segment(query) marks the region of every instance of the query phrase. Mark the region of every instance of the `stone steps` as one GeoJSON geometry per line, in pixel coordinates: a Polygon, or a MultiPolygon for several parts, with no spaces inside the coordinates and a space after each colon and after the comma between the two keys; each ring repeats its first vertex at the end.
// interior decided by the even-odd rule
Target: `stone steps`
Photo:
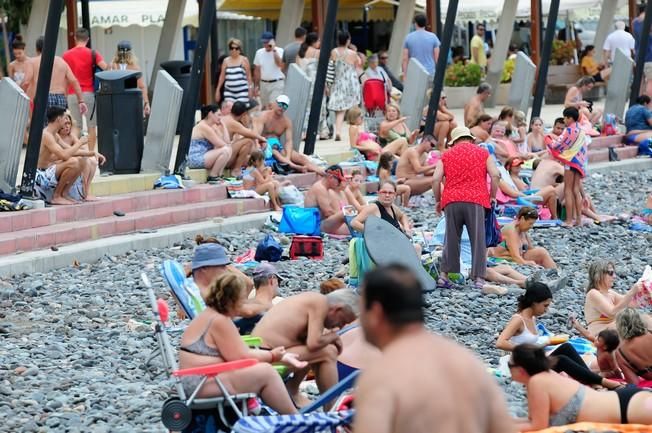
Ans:
{"type": "Polygon", "coordinates": [[[611,147],[620,147],[624,146],[625,135],[614,135],[610,136],[603,136],[593,137],[591,143],[589,146],[589,150],[594,150],[603,149],[611,147]]]}
{"type": "MultiPolygon", "coordinates": [[[[605,162],[609,161],[609,148],[602,148],[600,149],[593,149],[588,152],[589,163],[605,162]]],[[[622,147],[615,147],[614,149],[618,156],[620,160],[637,158],[638,150],[638,146],[632,146],[626,145],[622,147]]]]}
{"type": "MultiPolygon", "coordinates": [[[[132,211],[121,217],[114,215],[77,221],[60,222],[33,228],[26,228],[0,234],[0,255],[14,254],[20,251],[32,251],[62,245],[92,240],[147,230],[153,230],[168,226],[197,222],[217,217],[227,217],[267,211],[268,207],[262,199],[221,199],[202,203],[198,202],[172,205],[165,205],[161,207],[132,211]]],[[[115,205],[119,204],[121,200],[115,200],[115,205]]],[[[35,210],[26,213],[39,211],[35,210]]]]}

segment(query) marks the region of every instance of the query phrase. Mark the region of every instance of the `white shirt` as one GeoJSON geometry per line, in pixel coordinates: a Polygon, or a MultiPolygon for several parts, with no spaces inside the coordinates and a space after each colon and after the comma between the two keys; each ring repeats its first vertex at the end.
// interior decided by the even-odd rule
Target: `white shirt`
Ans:
{"type": "MultiPolygon", "coordinates": [[[[265,48],[261,48],[256,51],[254,59],[254,65],[260,67],[260,79],[263,81],[271,81],[285,78],[281,68],[279,68],[275,61],[273,51],[266,51],[265,48]]],[[[283,54],[283,49],[279,47],[276,47],[276,53],[282,60],[283,54]]]]}
{"type": "Polygon", "coordinates": [[[613,62],[615,57],[616,51],[619,48],[629,57],[631,58],[632,52],[635,48],[635,40],[633,36],[629,33],[624,30],[615,30],[614,32],[610,33],[607,37],[603,46],[604,50],[610,50],[610,61],[613,62]]]}

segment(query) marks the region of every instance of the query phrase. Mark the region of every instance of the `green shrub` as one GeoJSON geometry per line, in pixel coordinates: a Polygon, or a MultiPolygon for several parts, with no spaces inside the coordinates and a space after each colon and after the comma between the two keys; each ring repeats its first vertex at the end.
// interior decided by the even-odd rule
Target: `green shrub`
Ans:
{"type": "Polygon", "coordinates": [[[476,87],[482,82],[483,76],[482,68],[476,64],[469,64],[465,65],[461,63],[454,63],[446,68],[445,81],[445,86],[454,87],[476,87]]]}

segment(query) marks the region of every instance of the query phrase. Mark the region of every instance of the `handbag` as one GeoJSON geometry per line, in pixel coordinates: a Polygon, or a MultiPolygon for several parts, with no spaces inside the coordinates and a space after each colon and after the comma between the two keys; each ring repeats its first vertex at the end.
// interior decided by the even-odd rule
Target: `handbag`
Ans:
{"type": "Polygon", "coordinates": [[[282,233],[289,233],[302,235],[319,236],[320,234],[320,214],[318,208],[306,208],[295,206],[284,206],[281,221],[279,225],[279,231],[282,233]]]}
{"type": "Polygon", "coordinates": [[[282,255],[283,249],[280,244],[271,234],[267,234],[259,243],[257,246],[254,259],[259,262],[262,261],[276,262],[280,260],[282,255]]]}
{"type": "Polygon", "coordinates": [[[492,204],[490,209],[485,209],[485,229],[486,247],[495,247],[501,242],[502,236],[498,223],[495,210],[495,206],[496,205],[492,204]]]}

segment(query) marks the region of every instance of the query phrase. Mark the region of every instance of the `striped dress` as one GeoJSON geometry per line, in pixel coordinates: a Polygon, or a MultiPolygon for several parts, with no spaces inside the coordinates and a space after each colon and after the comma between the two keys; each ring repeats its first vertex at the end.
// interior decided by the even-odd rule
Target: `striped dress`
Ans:
{"type": "Polygon", "coordinates": [[[229,101],[241,101],[245,102],[249,100],[249,85],[245,68],[241,65],[234,66],[226,66],[225,70],[224,91],[224,100],[229,101]]]}

